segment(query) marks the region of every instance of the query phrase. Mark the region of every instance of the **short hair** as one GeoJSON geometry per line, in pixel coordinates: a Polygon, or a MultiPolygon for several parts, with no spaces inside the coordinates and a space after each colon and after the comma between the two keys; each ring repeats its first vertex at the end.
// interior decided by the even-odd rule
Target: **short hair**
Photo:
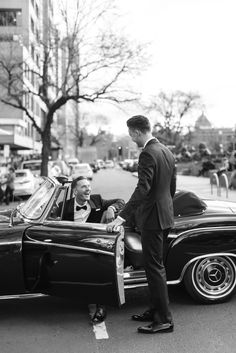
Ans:
{"type": "Polygon", "coordinates": [[[76,187],[77,183],[78,182],[82,180],[88,180],[88,178],[84,176],[80,176],[76,178],[72,181],[71,186],[72,190],[76,187]]]}
{"type": "Polygon", "coordinates": [[[135,129],[136,129],[142,132],[142,133],[146,133],[151,131],[151,126],[149,120],[144,116],[141,115],[137,115],[132,117],[127,120],[127,124],[128,128],[135,129]]]}
{"type": "Polygon", "coordinates": [[[9,171],[15,172],[15,170],[12,166],[11,168],[10,166],[9,171]]]}

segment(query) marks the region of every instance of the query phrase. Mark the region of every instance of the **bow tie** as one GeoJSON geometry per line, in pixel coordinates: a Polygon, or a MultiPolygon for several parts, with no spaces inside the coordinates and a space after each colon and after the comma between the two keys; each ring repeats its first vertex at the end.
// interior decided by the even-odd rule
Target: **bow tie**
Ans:
{"type": "Polygon", "coordinates": [[[76,211],[78,211],[83,210],[81,209],[87,210],[87,206],[86,205],[84,206],[76,206],[76,211]]]}

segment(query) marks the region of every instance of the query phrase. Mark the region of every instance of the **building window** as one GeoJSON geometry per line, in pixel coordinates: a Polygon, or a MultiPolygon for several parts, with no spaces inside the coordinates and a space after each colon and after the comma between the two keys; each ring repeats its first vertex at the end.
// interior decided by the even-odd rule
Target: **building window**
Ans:
{"type": "Polygon", "coordinates": [[[35,31],[35,27],[33,19],[31,17],[31,30],[33,34],[35,31]]]}
{"type": "Polygon", "coordinates": [[[39,54],[36,54],[36,63],[39,68],[40,65],[40,59],[39,54]]]}
{"type": "Polygon", "coordinates": [[[21,10],[15,9],[10,10],[4,9],[0,9],[0,26],[17,26],[21,25],[21,19],[20,21],[21,14],[21,10]]]}
{"type": "Polygon", "coordinates": [[[36,14],[39,19],[39,8],[37,4],[36,5],[36,14]]]}
{"type": "Polygon", "coordinates": [[[35,49],[33,44],[31,44],[31,56],[34,61],[35,52],[35,49]]]}
{"type": "Polygon", "coordinates": [[[36,38],[39,43],[40,40],[40,34],[39,29],[36,29],[36,38]]]}
{"type": "Polygon", "coordinates": [[[31,69],[31,83],[33,87],[34,85],[35,79],[34,75],[35,76],[33,71],[31,69]]]}
{"type": "Polygon", "coordinates": [[[35,97],[31,96],[31,110],[34,114],[34,98],[35,97]]]}

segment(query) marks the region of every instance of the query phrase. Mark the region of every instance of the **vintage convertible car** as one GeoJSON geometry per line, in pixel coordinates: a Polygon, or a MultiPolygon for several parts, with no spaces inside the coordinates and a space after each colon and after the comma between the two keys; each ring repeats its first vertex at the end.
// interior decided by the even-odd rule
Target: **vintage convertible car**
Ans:
{"type": "MultiPolygon", "coordinates": [[[[46,178],[34,194],[25,203],[20,205],[14,210],[0,211],[0,295],[4,298],[19,296],[53,295],[57,296],[74,297],[86,302],[99,302],[120,305],[125,302],[125,291],[129,289],[146,286],[147,284],[142,262],[142,251],[140,235],[137,231],[128,227],[120,227],[119,231],[107,234],[106,225],[90,223],[82,224],[63,220],[63,208],[57,206],[72,197],[71,184],[65,180],[46,178]]],[[[205,303],[220,302],[226,300],[233,294],[236,283],[236,204],[229,202],[221,202],[210,200],[201,200],[195,194],[185,191],[178,191],[174,197],[175,224],[164,245],[164,256],[167,273],[167,281],[170,286],[183,282],[187,290],[193,298],[205,303]]]]}

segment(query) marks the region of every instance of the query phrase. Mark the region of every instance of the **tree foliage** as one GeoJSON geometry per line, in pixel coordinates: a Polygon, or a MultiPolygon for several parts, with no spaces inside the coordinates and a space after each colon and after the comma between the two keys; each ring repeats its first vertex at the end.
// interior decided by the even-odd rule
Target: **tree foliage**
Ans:
{"type": "Polygon", "coordinates": [[[117,30],[113,32],[109,22],[115,20],[115,9],[112,1],[104,0],[83,0],[75,2],[76,5],[72,13],[61,1],[60,8],[60,21],[59,26],[44,23],[44,31],[37,36],[37,40],[33,44],[35,53],[40,53],[37,64],[29,57],[24,63],[19,49],[20,43],[12,42],[0,42],[0,49],[0,60],[0,82],[1,88],[0,101],[8,105],[22,110],[28,118],[41,137],[42,143],[42,164],[41,175],[47,175],[47,164],[50,153],[51,131],[56,112],[69,101],[82,102],[94,102],[104,100],[111,100],[117,102],[125,102],[134,100],[136,96],[135,92],[127,88],[128,77],[143,68],[146,62],[146,49],[144,45],[132,43],[125,35],[119,35],[117,30]],[[44,113],[40,120],[28,103],[32,98],[39,101],[44,113]]]}
{"type": "Polygon", "coordinates": [[[154,126],[154,131],[165,143],[170,144],[176,144],[179,137],[182,131],[183,127],[183,118],[193,111],[194,109],[198,109],[202,106],[199,95],[195,93],[187,93],[180,91],[175,91],[170,93],[166,93],[162,91],[157,97],[153,97],[152,102],[149,106],[147,110],[157,112],[161,116],[163,121],[156,122],[154,126]]]}

